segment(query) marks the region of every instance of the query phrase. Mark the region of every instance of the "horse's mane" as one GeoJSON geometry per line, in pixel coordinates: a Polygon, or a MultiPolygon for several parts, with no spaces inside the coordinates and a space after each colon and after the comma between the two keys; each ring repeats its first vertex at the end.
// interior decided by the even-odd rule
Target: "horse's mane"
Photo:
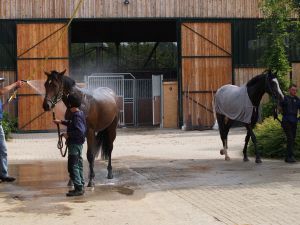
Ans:
{"type": "Polygon", "coordinates": [[[266,78],[264,77],[270,73],[267,71],[266,71],[261,74],[257,75],[248,81],[246,85],[247,85],[247,87],[254,85],[256,83],[263,78],[266,78]]]}
{"type": "Polygon", "coordinates": [[[74,87],[76,83],[75,84],[75,80],[74,80],[68,76],[63,76],[63,81],[64,89],[65,87],[68,91],[69,90],[74,87]]]}

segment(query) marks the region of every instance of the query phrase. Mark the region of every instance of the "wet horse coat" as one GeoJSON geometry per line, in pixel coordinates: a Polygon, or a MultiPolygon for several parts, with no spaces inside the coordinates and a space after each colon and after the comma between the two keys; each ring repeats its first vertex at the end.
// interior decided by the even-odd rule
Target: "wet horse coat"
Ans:
{"type": "MultiPolygon", "coordinates": [[[[95,186],[94,180],[95,176],[94,169],[94,165],[95,157],[99,154],[100,150],[103,157],[108,160],[108,168],[107,166],[108,173],[107,178],[112,179],[113,178],[111,162],[111,156],[113,148],[113,143],[116,137],[116,130],[118,122],[118,116],[119,110],[117,104],[117,99],[115,94],[110,88],[98,88],[92,91],[82,89],[76,86],[75,81],[68,77],[64,76],[64,72],[60,73],[56,71],[51,71],[51,73],[45,73],[48,77],[45,83],[46,95],[43,104],[44,111],[48,111],[55,106],[58,101],[62,100],[67,107],[68,105],[67,96],[71,93],[76,93],[82,97],[82,104],[80,108],[86,115],[87,129],[87,157],[89,164],[89,169],[90,169],[88,186],[95,186]]],[[[67,119],[70,112],[68,107],[64,117],[67,119]]]]}

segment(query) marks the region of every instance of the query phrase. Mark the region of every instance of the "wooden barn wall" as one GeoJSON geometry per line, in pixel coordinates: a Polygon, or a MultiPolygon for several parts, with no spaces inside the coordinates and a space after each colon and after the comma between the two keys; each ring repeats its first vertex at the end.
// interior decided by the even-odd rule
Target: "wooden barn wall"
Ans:
{"type": "Polygon", "coordinates": [[[265,72],[265,68],[235,68],[234,73],[234,84],[238,86],[240,86],[246,83],[256,75],[261,74],[264,70],[265,72]]]}
{"type": "Polygon", "coordinates": [[[178,82],[176,81],[173,81],[169,82],[163,82],[163,127],[166,128],[177,128],[178,126],[178,82]]]}
{"type": "Polygon", "coordinates": [[[292,77],[293,83],[295,83],[298,87],[299,89],[300,85],[300,63],[292,63],[292,77]]]}
{"type": "MultiPolygon", "coordinates": [[[[1,96],[1,100],[3,105],[3,110],[6,112],[13,118],[17,116],[17,107],[16,100],[13,101],[8,104],[6,102],[13,92],[13,91],[1,96]]],[[[4,82],[0,84],[0,87],[3,87],[13,83],[16,81],[16,72],[14,71],[0,71],[0,77],[6,78],[4,82]]]]}
{"type": "MultiPolygon", "coordinates": [[[[80,8],[76,18],[137,18],[150,17],[157,18],[180,17],[186,17],[191,18],[195,17],[206,18],[260,18],[262,15],[259,9],[259,0],[129,0],[129,4],[125,5],[123,0],[84,0],[83,4],[80,8]]],[[[0,0],[0,19],[17,18],[69,18],[80,0],[0,0]]]]}
{"type": "Polygon", "coordinates": [[[213,93],[221,86],[232,82],[231,29],[231,23],[183,23],[181,27],[182,45],[182,85],[183,99],[182,103],[183,109],[183,122],[187,127],[187,129],[194,128],[211,127],[214,122],[212,103],[213,93]]]}
{"type": "MultiPolygon", "coordinates": [[[[45,113],[42,107],[44,90],[43,85],[46,79],[45,71],[55,70],[60,71],[67,70],[66,74],[68,74],[69,65],[68,32],[64,32],[61,28],[66,25],[62,23],[27,23],[25,24],[17,24],[17,65],[18,79],[32,80],[34,89],[30,86],[26,86],[19,91],[18,108],[19,129],[26,131],[31,130],[49,130],[57,128],[52,121],[52,113],[50,112],[45,113]],[[45,57],[49,57],[48,61],[44,61],[45,57]]],[[[63,118],[65,108],[62,103],[55,106],[55,110],[57,118],[63,118]]]]}

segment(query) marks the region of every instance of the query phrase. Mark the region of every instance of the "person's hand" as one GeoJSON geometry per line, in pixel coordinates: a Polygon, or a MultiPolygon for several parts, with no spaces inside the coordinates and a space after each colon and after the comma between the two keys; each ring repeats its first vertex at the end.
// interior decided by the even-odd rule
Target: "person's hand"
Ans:
{"type": "Polygon", "coordinates": [[[52,121],[56,124],[60,124],[61,122],[61,120],[56,119],[52,121]]]}
{"type": "Polygon", "coordinates": [[[20,80],[19,79],[16,83],[16,87],[19,88],[21,87],[26,83],[20,80]]]}

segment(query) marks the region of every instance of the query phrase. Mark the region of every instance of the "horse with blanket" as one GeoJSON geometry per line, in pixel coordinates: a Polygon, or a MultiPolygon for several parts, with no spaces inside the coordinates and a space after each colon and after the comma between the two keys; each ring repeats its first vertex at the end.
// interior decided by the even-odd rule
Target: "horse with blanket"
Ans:
{"type": "Polygon", "coordinates": [[[263,96],[266,92],[274,98],[278,102],[283,100],[284,96],[281,90],[277,79],[275,75],[271,70],[268,70],[263,73],[254,77],[244,85],[240,87],[233,85],[225,85],[218,89],[215,95],[214,103],[217,121],[218,123],[220,135],[223,145],[223,149],[220,150],[220,154],[225,156],[225,160],[230,160],[227,150],[228,150],[228,142],[227,138],[230,128],[234,121],[239,121],[246,127],[247,131],[243,151],[244,161],[249,161],[247,154],[247,148],[250,136],[252,140],[255,148],[256,163],[262,163],[259,150],[257,148],[257,144],[256,137],[253,131],[253,129],[258,120],[258,107],[263,96]]]}

